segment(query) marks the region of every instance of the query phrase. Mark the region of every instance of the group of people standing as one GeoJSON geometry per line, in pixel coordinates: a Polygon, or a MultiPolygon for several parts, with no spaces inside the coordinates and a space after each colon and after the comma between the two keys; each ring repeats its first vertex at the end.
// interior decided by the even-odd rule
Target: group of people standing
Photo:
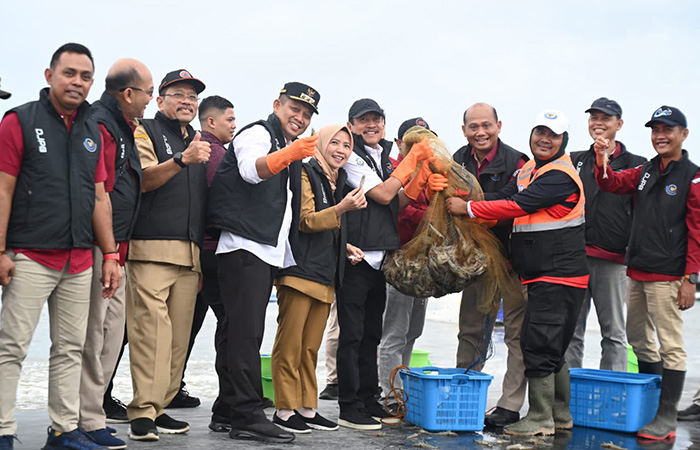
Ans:
{"type": "MultiPolygon", "coordinates": [[[[189,431],[189,424],[171,417],[163,411],[180,394],[184,365],[208,306],[217,316],[215,368],[220,382],[209,428],[243,440],[291,442],[295,434],[346,427],[371,431],[397,419],[378,399],[392,396],[387,379],[392,368],[407,361],[425,320],[426,299],[408,298],[386,284],[381,268],[385,256],[412,238],[432,196],[448,186],[445,174],[429,169],[436,159],[429,141],[438,138],[420,116],[401,123],[396,141],[401,156],[389,158],[393,143],[385,138],[386,112],[371,98],[352,103],[346,124],[329,125],[302,139],[319,107],[320,93],[304,83],[288,82],[277,95],[270,116],[237,130],[232,102],[216,95],[200,100],[205,84],[183,68],[167,73],[156,88],[147,66],[133,59],[118,60],[108,72],[102,98],[91,106],[85,101],[95,76],[92,55],[83,45],[70,43],[54,52],[40,99],[11,109],[0,122],[0,283],[3,287],[0,343],[0,449],[12,449],[17,426],[14,416],[19,374],[44,303],[48,303],[52,343],[49,374],[49,429],[46,448],[126,448],[107,425],[102,401],[127,334],[134,397],[126,409],[130,439],[146,441],[189,431]],[[317,413],[316,357],[333,304],[337,317],[337,397],[340,411],[337,423],[317,413]],[[277,290],[279,313],[272,362],[276,409],[270,420],[266,414],[259,361],[266,309],[274,285],[277,290]],[[142,118],[156,90],[159,110],[153,119],[142,118]],[[410,145],[402,141],[408,132],[421,132],[421,141],[410,145]],[[199,115],[200,132],[190,124],[199,115]]],[[[649,440],[675,436],[675,416],[685,374],[681,311],[692,306],[700,263],[700,173],[681,146],[688,133],[686,118],[677,108],[661,106],[648,123],[657,157],[646,163],[614,138],[622,126],[622,110],[617,102],[601,97],[588,110],[592,148],[567,155],[568,122],[561,112],[548,109],[537,116],[529,141],[533,159],[500,141],[501,123],[494,107],[480,102],[465,111],[462,129],[469,144],[455,152],[454,160],[476,176],[486,194],[483,201],[448,198],[446,212],[490,223],[512,265],[511,278],[522,281],[522,290],[502,295],[508,360],[501,399],[486,423],[518,435],[553,434],[556,428],[570,428],[568,367],[581,365],[583,331],[591,298],[597,307],[604,337],[602,368],[623,369],[620,352],[627,338],[638,355],[640,371],[663,374],[661,401],[656,418],[639,432],[649,440]],[[519,419],[528,386],[530,411],[519,419]],[[622,305],[626,289],[628,305],[626,333],[622,305]]],[[[457,366],[482,369],[495,318],[476,311],[476,289],[466,288],[462,298],[457,366]]]]}

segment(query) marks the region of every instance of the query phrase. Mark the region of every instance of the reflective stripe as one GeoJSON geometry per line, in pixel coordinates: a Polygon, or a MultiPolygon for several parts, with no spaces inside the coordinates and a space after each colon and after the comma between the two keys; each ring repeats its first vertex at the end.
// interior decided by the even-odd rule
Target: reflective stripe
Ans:
{"type": "Polygon", "coordinates": [[[553,230],[579,226],[585,224],[585,218],[582,216],[566,221],[561,221],[542,223],[526,223],[515,225],[513,227],[513,232],[532,232],[553,230]]]}

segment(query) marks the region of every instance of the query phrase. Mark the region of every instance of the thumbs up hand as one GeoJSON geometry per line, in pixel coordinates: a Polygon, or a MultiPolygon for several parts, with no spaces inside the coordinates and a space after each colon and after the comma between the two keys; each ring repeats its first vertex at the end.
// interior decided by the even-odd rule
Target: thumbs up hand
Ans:
{"type": "Polygon", "coordinates": [[[211,151],[209,142],[202,141],[200,132],[196,132],[194,138],[187,148],[182,154],[182,161],[186,164],[195,164],[209,161],[211,151]]]}

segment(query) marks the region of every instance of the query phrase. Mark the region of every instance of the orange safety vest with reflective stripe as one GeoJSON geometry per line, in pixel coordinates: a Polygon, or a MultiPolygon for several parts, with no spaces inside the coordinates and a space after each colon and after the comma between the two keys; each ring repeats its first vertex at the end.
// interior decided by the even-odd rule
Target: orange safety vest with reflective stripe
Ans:
{"type": "Polygon", "coordinates": [[[584,228],[585,220],[585,198],[583,185],[567,153],[537,169],[534,160],[528,161],[522,168],[517,177],[518,191],[526,189],[535,179],[552,170],[559,170],[566,174],[575,182],[579,189],[579,198],[574,207],[564,217],[555,217],[549,214],[545,208],[531,214],[514,219],[512,239],[513,265],[525,283],[540,281],[586,288],[588,281],[588,270],[586,261],[584,228]]]}

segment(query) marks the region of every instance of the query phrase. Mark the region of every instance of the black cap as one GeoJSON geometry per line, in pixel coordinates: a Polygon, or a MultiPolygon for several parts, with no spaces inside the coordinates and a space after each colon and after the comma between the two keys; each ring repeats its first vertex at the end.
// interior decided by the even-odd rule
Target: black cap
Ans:
{"type": "MultiPolygon", "coordinates": [[[[11,93],[3,90],[0,90],[0,99],[4,99],[3,100],[7,99],[11,97],[11,93]]],[[[1,81],[0,84],[1,86],[1,81]]]]}
{"type": "Polygon", "coordinates": [[[348,117],[350,121],[363,115],[370,112],[374,112],[379,114],[383,117],[385,117],[384,110],[379,106],[377,102],[369,98],[366,98],[355,101],[350,108],[348,117]]]}
{"type": "Polygon", "coordinates": [[[609,99],[605,97],[602,97],[595,100],[592,104],[590,108],[585,111],[585,113],[589,113],[595,110],[600,111],[608,115],[616,116],[621,119],[622,113],[622,109],[620,105],[614,100],[609,99]]]}
{"type": "Polygon", "coordinates": [[[318,113],[318,104],[320,101],[320,94],[313,88],[303,83],[297,82],[289,82],[284,85],[280,92],[280,95],[285,95],[295,100],[308,104],[317,115],[318,113]]]}
{"type": "Polygon", "coordinates": [[[415,126],[419,126],[424,128],[430,130],[428,123],[421,117],[417,117],[415,118],[409,119],[403,122],[400,126],[398,130],[398,139],[402,139],[406,132],[411,128],[415,126]]]}
{"type": "Polygon", "coordinates": [[[187,82],[193,87],[197,94],[201,93],[206,87],[204,83],[198,79],[194,78],[190,73],[190,72],[184,69],[180,69],[168,73],[161,82],[158,89],[159,94],[162,95],[166,87],[178,82],[187,82]]]}
{"type": "Polygon", "coordinates": [[[645,127],[651,127],[654,122],[658,122],[673,126],[682,126],[683,128],[687,128],[687,121],[685,115],[678,109],[671,106],[663,105],[654,112],[650,120],[645,125],[645,127]]]}

